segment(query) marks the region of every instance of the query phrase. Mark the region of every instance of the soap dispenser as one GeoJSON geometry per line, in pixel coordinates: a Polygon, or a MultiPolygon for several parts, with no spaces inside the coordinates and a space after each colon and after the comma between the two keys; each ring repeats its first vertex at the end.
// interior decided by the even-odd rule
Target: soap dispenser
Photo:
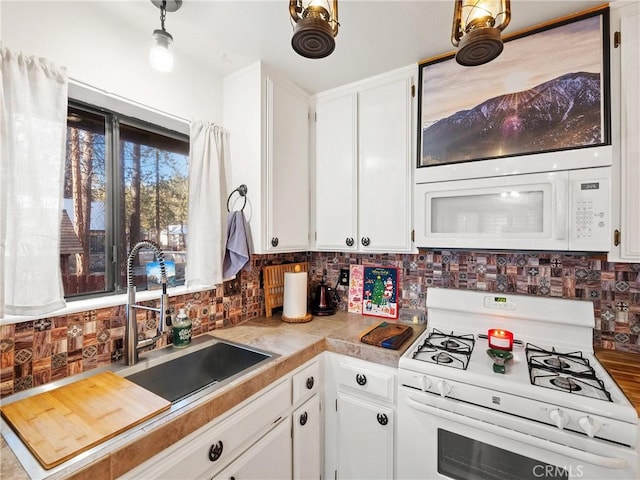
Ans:
{"type": "Polygon", "coordinates": [[[181,308],[173,323],[173,348],[181,348],[185,347],[191,343],[192,331],[192,323],[186,314],[185,309],[181,308]]]}

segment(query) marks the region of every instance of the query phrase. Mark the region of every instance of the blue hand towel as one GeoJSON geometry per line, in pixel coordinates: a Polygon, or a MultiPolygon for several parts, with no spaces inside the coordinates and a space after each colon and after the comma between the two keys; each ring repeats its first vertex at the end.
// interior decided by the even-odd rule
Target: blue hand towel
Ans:
{"type": "Polygon", "coordinates": [[[225,255],[223,263],[223,277],[225,280],[233,278],[243,269],[250,270],[250,250],[247,236],[246,223],[243,212],[240,210],[229,213],[227,221],[227,238],[225,255]]]}

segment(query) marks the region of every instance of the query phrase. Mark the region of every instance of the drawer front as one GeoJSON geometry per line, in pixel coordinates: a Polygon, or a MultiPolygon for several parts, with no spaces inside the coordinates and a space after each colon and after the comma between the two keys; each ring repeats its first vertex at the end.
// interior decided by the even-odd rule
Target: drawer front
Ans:
{"type": "Polygon", "coordinates": [[[213,420],[210,427],[204,427],[186,437],[168,451],[165,451],[128,473],[124,478],[134,478],[138,475],[152,479],[201,478],[205,473],[209,474],[225,467],[254,442],[267,432],[290,406],[290,378],[270,389],[248,404],[224,419],[219,421],[213,420]]]}
{"type": "Polygon", "coordinates": [[[222,471],[217,472],[211,472],[211,476],[207,475],[211,480],[228,479],[248,480],[252,479],[267,480],[292,480],[292,455],[291,418],[287,417],[280,420],[276,426],[230,465],[222,471]]]}
{"type": "Polygon", "coordinates": [[[347,359],[337,358],[334,364],[336,379],[339,389],[362,392],[368,395],[373,395],[393,403],[395,396],[395,371],[389,369],[353,359],[347,359]]]}
{"type": "Polygon", "coordinates": [[[292,379],[293,383],[293,404],[295,405],[308,398],[320,390],[321,381],[320,374],[320,364],[317,360],[310,364],[299,372],[293,375],[292,379]]]}

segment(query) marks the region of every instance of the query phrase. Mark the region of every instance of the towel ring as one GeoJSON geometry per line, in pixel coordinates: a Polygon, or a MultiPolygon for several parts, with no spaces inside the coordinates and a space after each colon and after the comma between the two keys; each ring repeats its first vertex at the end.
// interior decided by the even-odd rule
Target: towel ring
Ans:
{"type": "Polygon", "coordinates": [[[241,185],[231,192],[227,200],[227,211],[230,212],[229,202],[231,198],[236,191],[239,195],[244,198],[244,202],[241,211],[243,211],[246,205],[247,199],[246,195],[247,195],[248,188],[245,184],[241,184],[241,185]]]}

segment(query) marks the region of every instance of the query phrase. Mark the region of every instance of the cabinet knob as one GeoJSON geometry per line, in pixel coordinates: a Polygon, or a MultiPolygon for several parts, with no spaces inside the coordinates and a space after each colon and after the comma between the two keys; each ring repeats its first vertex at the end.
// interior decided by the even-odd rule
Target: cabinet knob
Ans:
{"type": "Polygon", "coordinates": [[[308,417],[308,416],[307,412],[303,412],[300,416],[299,421],[300,425],[303,426],[307,423],[308,417]]]}
{"type": "Polygon", "coordinates": [[[312,389],[314,385],[314,377],[312,376],[310,377],[308,377],[306,381],[306,388],[308,389],[312,389]]]}
{"type": "Polygon", "coordinates": [[[366,376],[363,374],[358,373],[357,375],[356,373],[356,381],[359,385],[364,386],[367,382],[366,376]]]}
{"type": "Polygon", "coordinates": [[[365,245],[365,247],[370,245],[370,238],[368,237],[362,237],[361,242],[364,247],[365,245]]]}
{"type": "Polygon", "coordinates": [[[271,244],[273,247],[277,247],[277,246],[279,242],[278,238],[277,237],[273,237],[271,240],[271,244]]]}
{"type": "Polygon", "coordinates": [[[354,245],[354,239],[351,237],[347,237],[345,240],[346,245],[350,247],[354,245]]]}
{"type": "Polygon", "coordinates": [[[388,424],[388,419],[387,415],[383,413],[382,414],[378,413],[380,414],[377,414],[377,419],[379,423],[379,424],[384,426],[388,424]]]}
{"type": "Polygon", "coordinates": [[[220,458],[223,451],[223,445],[222,441],[220,441],[216,444],[212,444],[209,451],[209,457],[210,461],[214,462],[220,458]]]}

